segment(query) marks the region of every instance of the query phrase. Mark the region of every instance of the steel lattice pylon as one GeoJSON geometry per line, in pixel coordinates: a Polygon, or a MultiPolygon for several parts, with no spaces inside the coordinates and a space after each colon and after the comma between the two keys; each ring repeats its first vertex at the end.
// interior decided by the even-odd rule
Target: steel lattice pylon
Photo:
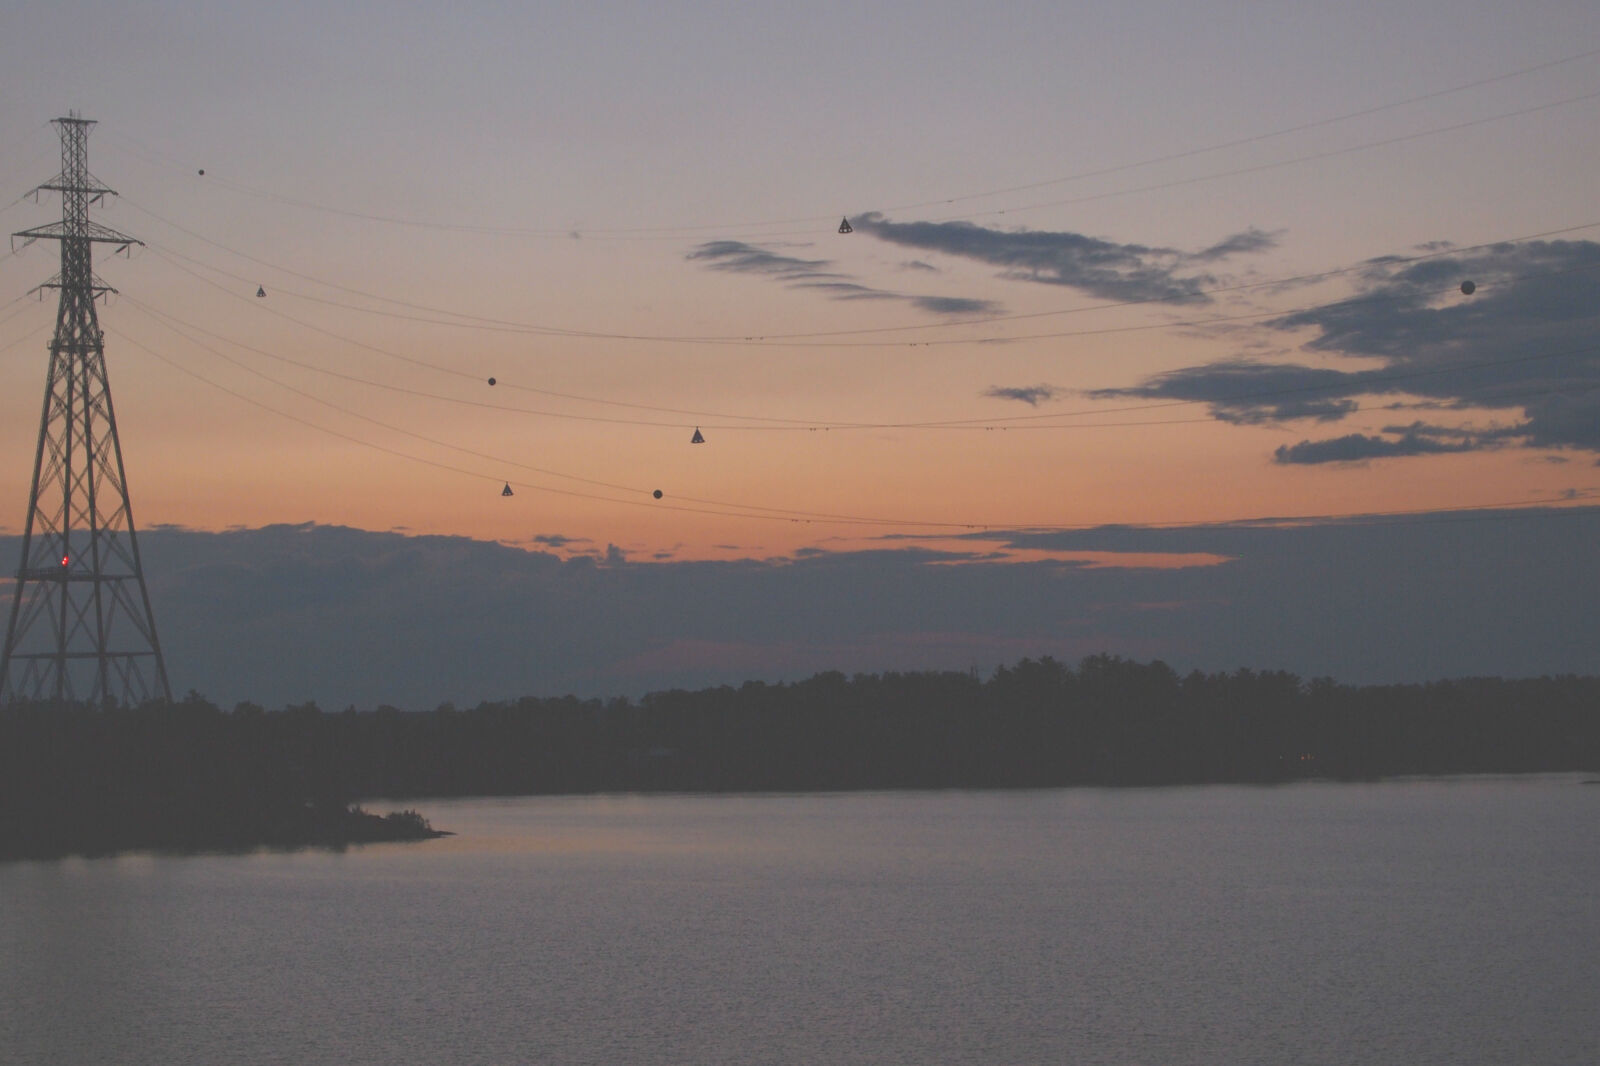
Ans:
{"type": "Polygon", "coordinates": [[[141,565],[96,310],[96,298],[112,290],[93,275],[90,250],[96,241],[126,248],[139,242],[89,220],[88,207],[115,193],[97,182],[87,170],[87,135],[93,123],[74,114],[54,121],[60,132],[63,170],[57,179],[38,187],[62,195],[62,221],[13,234],[13,244],[49,238],[60,242],[61,272],[39,288],[59,288],[60,300],[47,378],[25,531],[0,670],[0,699],[86,701],[103,705],[131,705],[171,696],[141,565]]]}

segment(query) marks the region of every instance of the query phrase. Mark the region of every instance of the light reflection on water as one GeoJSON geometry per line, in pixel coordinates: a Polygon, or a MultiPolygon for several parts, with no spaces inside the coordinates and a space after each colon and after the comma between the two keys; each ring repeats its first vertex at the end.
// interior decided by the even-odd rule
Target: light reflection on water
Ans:
{"type": "Polygon", "coordinates": [[[6,1062],[259,1063],[1097,1063],[1599,1062],[1600,788],[1547,776],[1282,787],[792,796],[630,796],[431,801],[417,806],[456,836],[422,844],[244,856],[150,857],[0,865],[0,1058],[6,1062]]]}

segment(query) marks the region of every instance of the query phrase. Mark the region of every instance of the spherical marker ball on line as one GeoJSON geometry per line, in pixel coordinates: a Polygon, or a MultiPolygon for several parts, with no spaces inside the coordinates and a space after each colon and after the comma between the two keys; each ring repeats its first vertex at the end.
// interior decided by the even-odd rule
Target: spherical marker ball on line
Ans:
{"type": "Polygon", "coordinates": [[[198,170],[198,176],[204,176],[206,171],[202,168],[198,170]]]}
{"type": "Polygon", "coordinates": [[[1475,291],[1476,287],[1474,282],[1470,280],[1461,282],[1460,289],[1463,295],[1472,295],[1475,291]]]}
{"type": "Polygon", "coordinates": [[[489,377],[487,380],[487,384],[490,386],[495,386],[497,382],[495,377],[489,377]]]}
{"type": "Polygon", "coordinates": [[[662,490],[658,489],[653,491],[653,497],[656,499],[660,499],[664,496],[662,490]]]}

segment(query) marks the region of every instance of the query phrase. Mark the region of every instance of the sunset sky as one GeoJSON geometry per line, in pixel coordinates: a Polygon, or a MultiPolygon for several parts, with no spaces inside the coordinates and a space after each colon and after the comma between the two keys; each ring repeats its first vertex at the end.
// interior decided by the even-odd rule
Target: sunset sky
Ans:
{"type": "MultiPolygon", "coordinates": [[[[119,292],[99,311],[138,526],[211,533],[294,523],[463,538],[613,565],[793,560],[911,550],[949,553],[940,566],[1217,567],[1233,556],[1182,544],[1071,540],[1065,533],[1114,526],[1210,527],[1253,519],[1582,505],[1600,495],[1600,9],[1581,2],[1296,5],[988,5],[924,4],[38,4],[14,13],[0,42],[0,224],[10,233],[58,219],[59,199],[25,195],[60,169],[54,118],[70,109],[99,122],[88,141],[91,171],[120,194],[94,218],[145,243],[126,259],[97,248],[96,271],[119,292]]],[[[0,259],[0,534],[21,534],[55,302],[26,295],[57,270],[55,245],[41,242],[0,259]]],[[[697,681],[825,664],[826,656],[781,656],[807,639],[789,632],[692,677],[697,681]]],[[[1600,652],[1579,640],[1570,656],[1526,669],[1600,669],[1600,652]]],[[[992,656],[1050,651],[1049,628],[992,656]]],[[[922,632],[905,618],[875,633],[922,632]]]]}

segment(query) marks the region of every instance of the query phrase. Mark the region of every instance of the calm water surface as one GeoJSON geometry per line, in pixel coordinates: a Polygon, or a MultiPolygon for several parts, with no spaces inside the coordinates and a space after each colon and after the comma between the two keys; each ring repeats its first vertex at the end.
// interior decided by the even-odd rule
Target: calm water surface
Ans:
{"type": "Polygon", "coordinates": [[[1572,776],[1240,787],[796,796],[544,798],[426,802],[425,813],[459,836],[421,844],[250,856],[152,857],[0,864],[0,1060],[8,1063],[429,1063],[1597,1063],[1600,1052],[1600,787],[1572,776]]]}

